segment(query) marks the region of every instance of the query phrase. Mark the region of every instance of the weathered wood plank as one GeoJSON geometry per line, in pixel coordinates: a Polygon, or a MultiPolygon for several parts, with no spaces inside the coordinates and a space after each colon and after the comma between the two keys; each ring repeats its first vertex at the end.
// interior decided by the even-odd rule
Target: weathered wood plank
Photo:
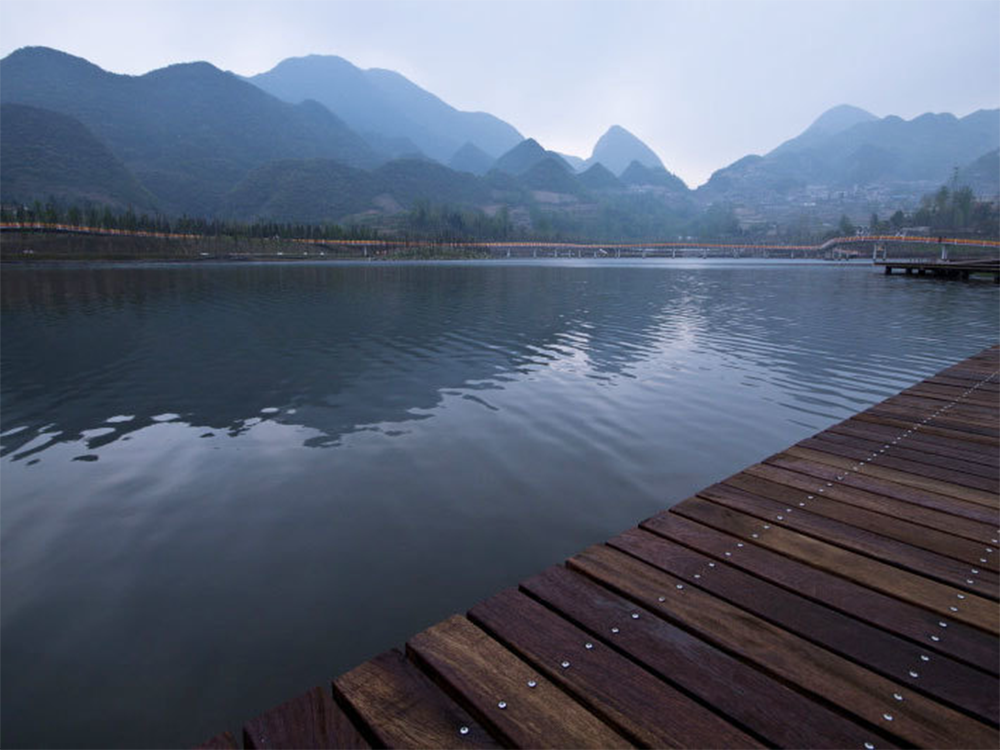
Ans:
{"type": "Polygon", "coordinates": [[[245,748],[366,748],[370,746],[364,739],[347,716],[333,701],[330,691],[321,687],[316,687],[246,723],[243,728],[243,739],[245,748]]]}
{"type": "Polygon", "coordinates": [[[624,654],[661,678],[670,681],[732,719],[771,745],[789,748],[826,748],[863,747],[867,741],[881,748],[891,746],[889,741],[871,730],[826,707],[701,639],[658,617],[642,615],[646,610],[563,566],[556,566],[523,582],[520,586],[529,594],[585,629],[595,638],[624,654]],[[782,712],[774,711],[775,706],[782,706],[782,712]]]}
{"type": "Polygon", "coordinates": [[[897,427],[904,431],[913,430],[913,434],[930,435],[979,444],[986,447],[993,447],[1000,446],[1000,439],[986,435],[963,432],[934,424],[915,423],[911,420],[907,420],[894,413],[879,412],[877,405],[855,415],[852,419],[893,427],[897,427]]]}
{"type": "Polygon", "coordinates": [[[997,505],[997,494],[923,476],[892,468],[880,466],[878,462],[871,462],[861,465],[855,460],[811,449],[793,447],[784,452],[788,454],[856,472],[861,472],[868,476],[873,476],[920,489],[954,497],[995,509],[997,505]]]}
{"type": "Polygon", "coordinates": [[[906,742],[924,746],[946,748],[997,747],[998,731],[980,722],[931,700],[899,683],[879,676],[698,589],[686,586],[678,579],[606,546],[591,548],[569,560],[567,565],[641,604],[658,615],[683,624],[725,648],[763,667],[816,696],[821,697],[906,742]]]}
{"type": "Polygon", "coordinates": [[[914,434],[904,437],[898,429],[852,419],[833,426],[822,434],[835,434],[848,435],[879,443],[898,441],[897,446],[913,452],[929,455],[955,458],[991,469],[1000,471],[1000,456],[988,446],[936,436],[914,434]]]}
{"type": "MultiPolygon", "coordinates": [[[[945,622],[957,620],[995,635],[997,631],[996,604],[988,599],[934,581],[799,533],[699,498],[692,498],[674,507],[673,511],[693,520],[719,527],[742,538],[820,569],[831,572],[887,594],[934,611],[945,622]]],[[[945,635],[939,631],[928,637],[940,639],[945,635]]]]}
{"type": "Polygon", "coordinates": [[[461,707],[445,694],[398,650],[394,649],[377,656],[336,679],[333,688],[341,702],[349,707],[348,712],[358,717],[358,721],[381,747],[500,747],[499,743],[461,707]]]}
{"type": "MultiPolygon", "coordinates": [[[[742,548],[735,546],[746,538],[739,515],[720,508],[713,520],[718,526],[703,525],[673,512],[662,512],[645,521],[641,527],[733,565],[805,597],[912,640],[925,648],[930,657],[939,652],[995,675],[1000,674],[1000,645],[993,636],[955,621],[945,631],[939,627],[940,617],[935,613],[828,572],[769,550],[757,544],[751,535],[742,548]],[[727,556],[723,553],[739,548],[740,554],[727,556]]],[[[745,526],[755,533],[751,522],[745,526]]]]}
{"type": "Polygon", "coordinates": [[[1000,522],[1000,511],[951,497],[895,483],[885,479],[850,471],[845,474],[843,467],[834,466],[782,453],[765,459],[764,464],[819,478],[829,482],[836,480],[839,486],[850,487],[962,517],[985,525],[992,530],[988,541],[996,538],[992,531],[1000,522]]]}
{"type": "MultiPolygon", "coordinates": [[[[855,488],[838,481],[833,487],[826,488],[825,496],[832,500],[909,522],[931,531],[938,529],[949,538],[956,537],[964,541],[963,545],[953,544],[950,555],[971,563],[978,561],[996,533],[996,528],[990,525],[872,492],[855,488]]],[[[815,491],[819,486],[816,476],[791,471],[769,464],[757,464],[746,469],[743,473],[754,476],[791,488],[797,492],[816,497],[815,491]]],[[[831,473],[828,478],[835,479],[835,475],[831,473]]]]}
{"type": "Polygon", "coordinates": [[[1000,597],[1000,580],[994,572],[935,554],[863,529],[811,513],[808,508],[786,507],[784,503],[778,503],[723,483],[700,491],[700,497],[758,518],[762,522],[799,532],[830,544],[868,556],[875,560],[884,560],[908,571],[913,571],[959,589],[996,599],[1000,597]]]}
{"type": "Polygon", "coordinates": [[[746,543],[736,543],[721,562],[646,531],[632,529],[608,541],[609,545],[768,621],[890,679],[898,681],[992,724],[1000,724],[1000,686],[995,678],[942,656],[935,660],[935,671],[928,673],[919,657],[926,652],[917,645],[753,576],[730,565],[731,558],[742,555],[746,543]],[[919,679],[907,680],[910,671],[917,671],[919,679]]]}
{"type": "Polygon", "coordinates": [[[420,664],[465,705],[478,721],[505,744],[524,747],[582,748],[631,747],[629,742],[561,690],[553,683],[494,640],[464,617],[454,616],[413,637],[406,646],[420,664]],[[533,680],[535,687],[527,686],[533,680]]]}
{"type": "MultiPolygon", "coordinates": [[[[809,489],[801,489],[773,481],[749,469],[725,480],[724,484],[773,501],[793,509],[799,508],[811,513],[887,538],[952,559],[961,566],[956,568],[962,575],[973,566],[997,572],[997,560],[980,556],[986,554],[982,544],[923,526],[887,514],[884,507],[878,506],[878,511],[871,511],[843,501],[844,491],[835,484],[831,487],[817,487],[816,482],[809,489]],[[819,488],[826,489],[823,494],[818,493],[819,488]]],[[[771,467],[764,467],[758,471],[779,471],[771,467]]]]}
{"type": "MultiPolygon", "coordinates": [[[[834,443],[857,451],[857,457],[865,458],[884,450],[883,458],[901,459],[917,465],[927,466],[967,475],[981,477],[996,484],[1000,475],[1000,466],[969,461],[964,457],[943,455],[918,449],[915,443],[897,443],[895,439],[883,441],[854,434],[847,434],[832,429],[818,434],[809,440],[827,443],[834,443]]],[[[809,447],[804,440],[799,445],[809,447]]]]}
{"type": "Polygon", "coordinates": [[[469,618],[508,647],[633,742],[645,747],[700,748],[759,747],[763,745],[690,698],[525,595],[515,590],[507,590],[475,606],[469,613],[469,618]]]}
{"type": "Polygon", "coordinates": [[[985,477],[952,468],[947,468],[900,458],[892,450],[878,447],[874,451],[858,446],[847,445],[843,442],[821,436],[800,441],[795,447],[818,451],[857,461],[870,461],[872,467],[893,469],[918,477],[923,477],[965,487],[975,488],[995,496],[1000,486],[995,478],[985,477]]]}

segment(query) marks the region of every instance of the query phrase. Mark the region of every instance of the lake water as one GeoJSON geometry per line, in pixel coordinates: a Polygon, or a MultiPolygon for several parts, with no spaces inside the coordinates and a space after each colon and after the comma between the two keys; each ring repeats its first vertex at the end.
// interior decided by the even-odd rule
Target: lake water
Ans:
{"type": "Polygon", "coordinates": [[[563,261],[399,264],[220,264],[4,268],[1,276],[0,568],[2,575],[2,740],[4,746],[186,746],[232,727],[540,570],[990,344],[998,339],[998,289],[992,284],[883,276],[868,265],[793,262],[563,261]]]}

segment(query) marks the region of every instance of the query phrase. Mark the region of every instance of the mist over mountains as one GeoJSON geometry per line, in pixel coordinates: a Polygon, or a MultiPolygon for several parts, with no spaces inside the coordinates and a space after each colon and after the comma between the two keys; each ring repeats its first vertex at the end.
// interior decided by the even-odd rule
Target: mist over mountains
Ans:
{"type": "Polygon", "coordinates": [[[55,200],[181,215],[257,220],[356,223],[397,230],[417,208],[472,212],[485,218],[503,216],[504,231],[530,231],[604,238],[670,235],[695,228],[776,231],[793,222],[819,228],[845,213],[858,217],[915,206],[922,195],[959,178],[987,199],[1000,194],[1000,110],[982,110],[961,118],[948,114],[926,114],[908,121],[892,116],[880,118],[848,104],[829,109],[802,133],[763,155],[749,155],[715,172],[706,184],[690,190],[646,144],[619,124],[608,128],[587,159],[553,152],[492,114],[460,111],[391,70],[363,70],[336,56],[290,58],[258,76],[243,78],[203,62],[173,65],[137,77],[109,73],[83,59],[45,47],[22,48],[0,61],[0,141],[3,171],[0,189],[4,203],[55,200]]]}
{"type": "Polygon", "coordinates": [[[245,79],[269,93],[292,104],[309,99],[317,101],[339,116],[354,130],[378,148],[393,140],[397,145],[390,156],[410,155],[421,153],[445,164],[464,144],[470,143],[495,159],[523,140],[523,136],[511,125],[488,113],[459,111],[394,71],[379,69],[361,70],[340,57],[312,55],[307,57],[287,59],[268,72],[245,79]]]}

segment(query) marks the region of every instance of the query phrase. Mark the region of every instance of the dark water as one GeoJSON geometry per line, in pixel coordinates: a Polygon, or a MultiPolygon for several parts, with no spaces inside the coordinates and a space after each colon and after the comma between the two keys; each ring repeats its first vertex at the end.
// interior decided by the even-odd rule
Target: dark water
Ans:
{"type": "Polygon", "coordinates": [[[2,269],[2,476],[2,742],[4,746],[188,746],[336,675],[424,627],[619,530],[997,340],[999,292],[995,286],[882,276],[867,266],[777,263],[563,262],[510,264],[214,265],[2,269]]]}

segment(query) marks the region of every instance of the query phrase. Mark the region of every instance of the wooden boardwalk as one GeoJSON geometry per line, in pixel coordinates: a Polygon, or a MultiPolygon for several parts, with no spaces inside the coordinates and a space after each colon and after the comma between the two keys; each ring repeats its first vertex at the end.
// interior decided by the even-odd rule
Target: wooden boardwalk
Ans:
{"type": "Polygon", "coordinates": [[[922,276],[929,273],[935,277],[968,280],[972,274],[992,274],[995,283],[1000,283],[1000,259],[986,259],[972,259],[961,261],[950,261],[933,259],[917,260],[890,260],[886,259],[873,261],[876,267],[883,267],[885,275],[891,275],[894,270],[902,270],[908,275],[916,274],[922,276]]]}
{"type": "MultiPolygon", "coordinates": [[[[245,724],[241,739],[246,747],[648,747],[995,748],[1000,744],[998,549],[1000,450],[1000,348],[993,347],[705,490],[631,529],[416,635],[400,650],[390,650],[335,679],[245,724]]],[[[229,733],[214,738],[206,746],[237,747],[229,733]]]]}

